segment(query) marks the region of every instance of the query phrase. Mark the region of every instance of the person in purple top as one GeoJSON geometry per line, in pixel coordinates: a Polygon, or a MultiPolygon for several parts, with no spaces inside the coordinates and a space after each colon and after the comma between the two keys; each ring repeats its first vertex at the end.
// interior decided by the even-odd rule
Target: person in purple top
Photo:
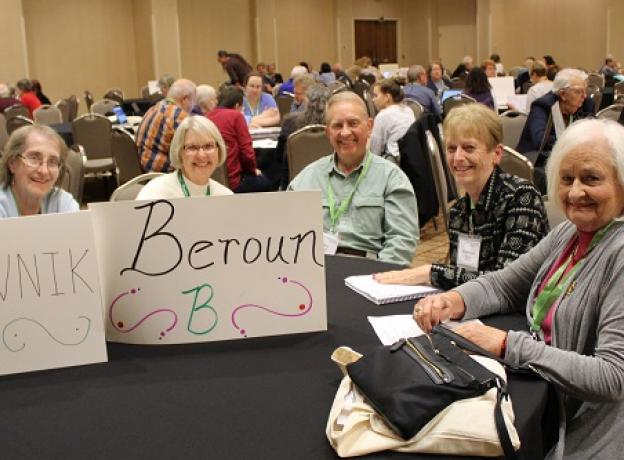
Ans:
{"type": "Polygon", "coordinates": [[[495,108],[494,98],[491,92],[491,86],[488,80],[488,78],[484,70],[479,67],[475,67],[469,72],[465,82],[464,94],[468,95],[478,102],[483,104],[492,109],[495,108]]]}

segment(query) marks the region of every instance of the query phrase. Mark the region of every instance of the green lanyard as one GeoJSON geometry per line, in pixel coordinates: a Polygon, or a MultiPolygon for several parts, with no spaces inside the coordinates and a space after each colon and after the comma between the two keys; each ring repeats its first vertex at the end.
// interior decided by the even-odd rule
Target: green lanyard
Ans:
{"type": "MultiPolygon", "coordinates": [[[[331,184],[328,180],[327,196],[328,195],[330,219],[331,221],[331,230],[334,231],[336,224],[340,218],[346,211],[349,207],[353,197],[360,183],[368,171],[372,158],[372,154],[368,153],[362,171],[359,175],[353,188],[347,197],[341,202],[339,207],[337,209],[337,205],[331,184]]],[[[330,161],[334,161],[332,156],[330,161]]]]}
{"type": "Polygon", "coordinates": [[[568,280],[574,276],[580,268],[586,257],[603,238],[614,222],[613,221],[594,235],[588,249],[582,259],[578,261],[574,267],[563,277],[562,276],[568,266],[572,262],[573,253],[567,259],[552,276],[540,294],[536,298],[532,311],[533,320],[531,325],[531,329],[534,333],[540,331],[542,322],[556,299],[558,299],[567,285],[568,280]]]}
{"type": "MultiPolygon", "coordinates": [[[[185,197],[190,197],[191,195],[184,178],[182,173],[181,170],[178,170],[178,180],[185,197]]],[[[209,182],[206,188],[206,196],[210,196],[210,187],[209,182]]]]}

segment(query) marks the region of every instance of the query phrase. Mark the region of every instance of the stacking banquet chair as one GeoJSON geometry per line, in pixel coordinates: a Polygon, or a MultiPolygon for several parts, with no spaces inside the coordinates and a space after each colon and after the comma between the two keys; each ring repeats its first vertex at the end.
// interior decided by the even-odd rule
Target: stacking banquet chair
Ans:
{"type": "Polygon", "coordinates": [[[592,85],[597,86],[600,90],[604,89],[605,83],[605,79],[604,75],[594,72],[589,74],[587,80],[588,86],[592,85]]]}
{"type": "Polygon", "coordinates": [[[504,146],[502,159],[500,165],[499,165],[502,170],[506,172],[528,180],[533,183],[534,179],[534,168],[532,163],[524,156],[509,146],[504,146]]]}
{"type": "Polygon", "coordinates": [[[12,118],[19,116],[30,118],[30,114],[27,108],[20,104],[15,104],[5,109],[4,114],[8,122],[12,118]]]}
{"type": "Polygon", "coordinates": [[[87,159],[85,166],[85,175],[105,174],[112,173],[115,169],[114,162],[112,156],[112,126],[110,121],[105,116],[93,113],[88,113],[76,119],[72,122],[72,131],[74,143],[83,146],[87,159]]]}
{"type": "Polygon", "coordinates": [[[622,99],[624,95],[624,81],[623,81],[616,83],[614,86],[614,102],[616,103],[620,102],[624,102],[622,99]]]}
{"type": "Polygon", "coordinates": [[[62,188],[71,194],[78,203],[82,202],[83,191],[84,187],[84,167],[86,160],[84,149],[80,146],[73,145],[68,151],[67,158],[65,162],[65,175],[60,186],[62,188]]]}
{"type": "Polygon", "coordinates": [[[68,117],[67,121],[72,122],[78,115],[78,110],[79,102],[77,96],[73,95],[70,96],[70,97],[66,99],[68,104],[68,117]]]}
{"type": "Polygon", "coordinates": [[[225,186],[225,187],[230,188],[227,169],[226,162],[224,162],[216,168],[211,177],[214,180],[225,186]]]}
{"type": "Polygon", "coordinates": [[[295,96],[291,93],[285,92],[274,97],[277,105],[281,121],[290,112],[292,104],[295,96]]]}
{"type": "Polygon", "coordinates": [[[103,99],[93,103],[91,107],[91,112],[102,115],[106,115],[111,112],[112,112],[114,107],[119,106],[119,102],[115,100],[109,99],[103,99]]]}
{"type": "Polygon", "coordinates": [[[122,185],[137,176],[141,175],[143,171],[141,166],[137,147],[131,134],[120,126],[114,126],[111,136],[111,143],[112,153],[116,169],[117,181],[118,186],[122,185]]]}
{"type": "Polygon", "coordinates": [[[148,182],[157,177],[158,177],[164,174],[160,172],[151,172],[140,175],[134,178],[117,188],[112,194],[109,201],[121,201],[134,200],[140,191],[148,182]]]}
{"type": "Polygon", "coordinates": [[[431,132],[427,129],[426,133],[431,169],[433,173],[434,182],[440,210],[443,218],[445,228],[448,234],[448,187],[445,170],[444,162],[446,161],[442,156],[435,138],[431,132]]]}
{"type": "Polygon", "coordinates": [[[405,105],[406,105],[410,108],[411,108],[414,113],[416,121],[420,116],[421,116],[424,111],[424,109],[422,105],[417,101],[413,99],[405,98],[403,101],[405,105]]]}
{"type": "Polygon", "coordinates": [[[107,90],[103,97],[104,100],[108,99],[109,100],[117,101],[120,104],[122,104],[124,100],[124,93],[122,89],[120,88],[114,87],[116,88],[111,88],[107,90]]]}
{"type": "Polygon", "coordinates": [[[306,126],[294,132],[288,137],[286,146],[287,152],[289,175],[289,181],[293,179],[304,167],[322,157],[331,154],[333,149],[325,133],[325,125],[315,124],[306,126]]]}
{"type": "Polygon", "coordinates": [[[91,112],[91,108],[95,100],[94,99],[93,95],[89,90],[85,90],[84,93],[84,98],[88,113],[89,112],[91,112]]]}
{"type": "Polygon", "coordinates": [[[59,124],[63,122],[63,118],[61,110],[58,107],[50,105],[42,105],[33,112],[34,122],[38,124],[43,124],[47,125],[54,124],[59,124]]]}
{"type": "Polygon", "coordinates": [[[500,117],[503,129],[503,144],[509,146],[516,147],[519,141],[527,119],[527,115],[519,112],[511,111],[506,111],[500,115],[500,117]]]}
{"type": "Polygon", "coordinates": [[[33,121],[29,118],[21,115],[18,115],[13,117],[6,120],[6,130],[9,137],[12,133],[12,132],[19,128],[23,126],[32,125],[33,121]]]}
{"type": "Polygon", "coordinates": [[[69,122],[69,104],[67,100],[65,99],[59,99],[54,105],[60,110],[61,114],[62,122],[65,123],[69,122]]]}
{"type": "Polygon", "coordinates": [[[602,100],[602,89],[596,85],[590,84],[587,88],[586,92],[587,98],[591,99],[594,103],[594,113],[597,113],[600,109],[601,104],[602,100]]]}
{"type": "Polygon", "coordinates": [[[459,94],[459,95],[447,98],[443,102],[443,112],[445,116],[454,108],[458,106],[472,103],[476,103],[476,100],[471,97],[464,94],[459,94]]]}
{"type": "Polygon", "coordinates": [[[624,108],[624,101],[620,102],[622,103],[615,104],[607,107],[599,111],[596,116],[601,119],[610,119],[616,121],[618,121],[622,111],[624,108]]]}

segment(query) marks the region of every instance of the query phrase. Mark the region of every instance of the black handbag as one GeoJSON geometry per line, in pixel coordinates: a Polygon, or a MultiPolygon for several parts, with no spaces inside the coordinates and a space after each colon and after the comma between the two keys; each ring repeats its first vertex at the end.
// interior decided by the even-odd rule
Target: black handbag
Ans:
{"type": "Polygon", "coordinates": [[[466,354],[464,350],[483,355],[502,362],[502,360],[442,325],[436,325],[431,334],[413,338],[403,339],[389,346],[384,346],[348,365],[347,370],[350,378],[371,405],[385,420],[389,427],[404,439],[411,439],[435,416],[454,401],[480,396],[492,388],[497,387],[497,401],[494,412],[496,429],[506,458],[515,459],[516,455],[509,437],[500,406],[503,398],[507,397],[505,381],[466,354]]]}

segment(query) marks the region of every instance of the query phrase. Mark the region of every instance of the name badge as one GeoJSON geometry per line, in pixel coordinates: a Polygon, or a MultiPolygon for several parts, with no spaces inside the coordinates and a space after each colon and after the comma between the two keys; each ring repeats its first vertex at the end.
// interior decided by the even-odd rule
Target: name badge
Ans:
{"type": "Polygon", "coordinates": [[[478,271],[479,263],[480,250],[482,239],[480,236],[463,234],[459,234],[457,264],[460,267],[474,271],[478,271]]]}
{"type": "Polygon", "coordinates": [[[335,255],[340,241],[339,233],[325,232],[323,233],[324,251],[324,255],[335,255]]]}

